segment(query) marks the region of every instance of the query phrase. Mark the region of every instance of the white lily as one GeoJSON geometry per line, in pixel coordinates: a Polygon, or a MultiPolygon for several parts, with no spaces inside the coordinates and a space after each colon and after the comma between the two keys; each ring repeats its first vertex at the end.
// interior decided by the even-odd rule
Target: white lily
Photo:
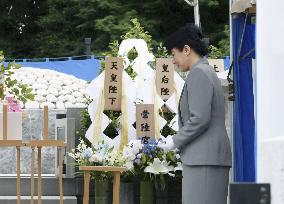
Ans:
{"type": "Polygon", "coordinates": [[[168,165],[170,164],[165,161],[162,162],[164,166],[168,169],[168,172],[174,171],[174,166],[170,165],[168,165]]]}
{"type": "Polygon", "coordinates": [[[165,165],[157,158],[155,158],[153,162],[154,163],[150,163],[149,166],[146,167],[144,171],[145,172],[155,174],[167,174],[169,171],[167,167],[165,167],[165,165]]]}
{"type": "Polygon", "coordinates": [[[178,166],[174,168],[174,171],[183,171],[182,165],[181,162],[178,162],[177,165],[178,166]]]}

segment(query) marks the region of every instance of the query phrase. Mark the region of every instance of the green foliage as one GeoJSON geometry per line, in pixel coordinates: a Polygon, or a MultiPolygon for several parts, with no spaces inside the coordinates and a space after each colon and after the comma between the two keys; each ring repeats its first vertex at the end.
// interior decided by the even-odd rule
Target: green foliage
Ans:
{"type": "Polygon", "coordinates": [[[80,113],[81,118],[80,123],[80,128],[76,133],[77,136],[81,139],[90,147],[91,147],[91,143],[85,138],[85,135],[92,122],[90,116],[88,112],[88,108],[83,109],[80,113]]]}
{"type": "Polygon", "coordinates": [[[211,44],[208,48],[209,53],[208,54],[208,58],[213,59],[218,59],[223,57],[222,54],[222,52],[216,47],[212,45],[211,44]]]}
{"type": "Polygon", "coordinates": [[[218,46],[220,49],[221,54],[222,52],[222,56],[229,56],[230,54],[230,30],[229,25],[225,25],[224,27],[224,31],[222,32],[220,33],[222,33],[224,37],[218,42],[218,46]]]}
{"type": "Polygon", "coordinates": [[[8,67],[5,67],[3,63],[1,64],[4,60],[3,52],[1,50],[0,53],[0,63],[1,67],[0,72],[0,76],[2,75],[4,78],[5,83],[4,86],[0,84],[0,99],[3,100],[5,96],[4,97],[4,92],[6,89],[6,92],[15,96],[15,98],[25,103],[29,100],[34,100],[35,95],[33,93],[33,89],[28,87],[28,85],[20,83],[15,79],[13,79],[12,75],[14,74],[14,70],[20,68],[20,65],[19,65],[14,62],[8,63],[8,67]]]}
{"type": "Polygon", "coordinates": [[[213,59],[222,58],[230,55],[230,35],[229,26],[227,25],[224,26],[224,31],[221,33],[225,36],[219,41],[217,46],[211,45],[210,45],[208,49],[209,49],[209,53],[208,57],[213,59]]]}
{"type": "Polygon", "coordinates": [[[122,41],[123,40],[128,39],[143,39],[147,43],[149,51],[152,51],[153,47],[153,41],[152,37],[147,30],[146,32],[144,28],[142,25],[141,25],[137,18],[135,18],[130,20],[132,24],[130,29],[125,35],[121,36],[122,41]]]}
{"type": "MultiPolygon", "coordinates": [[[[86,1],[76,0],[40,0],[33,1],[29,0],[25,1],[19,0],[12,1],[6,0],[0,0],[0,25],[1,29],[0,36],[0,50],[4,50],[7,58],[48,57],[58,57],[85,54],[84,37],[92,37],[92,48],[95,54],[102,54],[107,48],[109,43],[119,39],[129,31],[131,26],[130,19],[138,18],[139,22],[152,36],[152,45],[148,43],[149,46],[157,47],[160,42],[164,41],[167,36],[178,28],[184,25],[188,22],[194,22],[193,8],[181,0],[174,1],[170,0],[147,0],[141,1],[119,0],[90,0],[86,1]]],[[[203,32],[207,38],[208,36],[214,46],[220,48],[222,52],[227,51],[226,46],[229,41],[224,32],[224,26],[229,24],[229,1],[225,0],[200,0],[200,15],[203,32]]],[[[137,30],[127,34],[127,38],[141,31],[137,30]]],[[[139,36],[145,39],[147,38],[147,32],[144,36],[139,36]]],[[[223,56],[228,54],[222,53],[223,56]]]]}

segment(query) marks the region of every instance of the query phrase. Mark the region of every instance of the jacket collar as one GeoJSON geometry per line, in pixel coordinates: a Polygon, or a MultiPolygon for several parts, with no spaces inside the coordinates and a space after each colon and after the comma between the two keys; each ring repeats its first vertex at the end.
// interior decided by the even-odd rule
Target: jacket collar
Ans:
{"type": "Polygon", "coordinates": [[[206,64],[209,65],[209,63],[206,57],[202,57],[199,61],[192,66],[191,71],[195,68],[202,64],[206,64]]]}

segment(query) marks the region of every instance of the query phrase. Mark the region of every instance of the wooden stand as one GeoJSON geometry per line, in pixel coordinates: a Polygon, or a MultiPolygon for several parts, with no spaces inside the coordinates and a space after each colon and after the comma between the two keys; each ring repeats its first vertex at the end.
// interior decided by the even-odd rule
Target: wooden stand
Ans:
{"type": "Polygon", "coordinates": [[[20,140],[7,140],[7,118],[8,112],[7,105],[3,105],[3,140],[0,140],[0,146],[9,147],[16,147],[17,151],[17,204],[21,204],[21,197],[20,174],[20,147],[25,146],[30,147],[32,151],[31,170],[31,204],[34,204],[34,174],[35,148],[39,149],[38,150],[38,204],[42,203],[41,199],[42,191],[41,163],[42,157],[41,158],[42,147],[57,147],[58,161],[59,169],[58,167],[59,181],[60,204],[63,204],[63,199],[62,176],[62,168],[61,151],[63,147],[67,147],[63,140],[48,140],[48,108],[44,106],[44,140],[36,140],[28,142],[23,142],[20,140]]]}
{"type": "Polygon", "coordinates": [[[90,176],[90,172],[93,171],[107,171],[112,172],[114,176],[113,187],[113,204],[119,204],[119,200],[120,182],[120,176],[121,172],[126,171],[126,168],[124,167],[105,166],[104,166],[81,166],[80,165],[79,170],[84,171],[84,191],[83,204],[89,204],[89,190],[90,176]]]}
{"type": "Polygon", "coordinates": [[[20,174],[20,147],[24,145],[21,140],[7,140],[7,136],[8,130],[7,131],[8,112],[8,108],[6,104],[4,104],[3,107],[3,140],[0,140],[0,147],[16,147],[17,153],[16,159],[17,163],[17,204],[20,204],[21,202],[21,191],[20,174]]]}
{"type": "Polygon", "coordinates": [[[44,108],[44,134],[43,136],[44,140],[36,140],[28,142],[24,145],[31,147],[32,151],[31,174],[31,204],[35,203],[34,202],[34,197],[33,199],[34,193],[34,149],[37,148],[38,150],[38,202],[36,203],[40,204],[42,203],[41,199],[42,193],[42,179],[41,175],[42,149],[44,147],[57,147],[58,162],[59,168],[58,167],[59,183],[60,203],[61,204],[63,204],[63,198],[62,177],[62,168],[61,151],[63,147],[66,147],[66,142],[65,144],[63,140],[49,140],[48,137],[48,108],[46,105],[44,108]]]}

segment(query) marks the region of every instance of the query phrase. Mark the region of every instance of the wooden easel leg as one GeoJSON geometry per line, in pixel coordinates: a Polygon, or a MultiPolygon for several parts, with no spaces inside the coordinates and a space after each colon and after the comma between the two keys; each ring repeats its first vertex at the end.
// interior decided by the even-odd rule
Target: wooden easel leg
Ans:
{"type": "Polygon", "coordinates": [[[113,204],[119,204],[119,200],[120,184],[120,172],[113,172],[114,177],[113,184],[113,204]]]}
{"type": "Polygon", "coordinates": [[[90,175],[90,171],[84,171],[84,193],[83,204],[89,204],[89,191],[90,175]]]}
{"type": "Polygon", "coordinates": [[[34,168],[35,152],[35,147],[31,147],[32,153],[31,168],[31,198],[30,203],[33,204],[34,204],[34,168]]]}
{"type": "Polygon", "coordinates": [[[43,203],[41,202],[42,188],[41,190],[42,186],[41,173],[41,153],[42,147],[38,147],[38,204],[39,204],[43,203]]]}
{"type": "Polygon", "coordinates": [[[63,195],[62,180],[62,161],[61,154],[62,148],[58,147],[58,163],[59,169],[58,167],[59,173],[58,171],[59,175],[58,173],[59,177],[59,184],[60,200],[60,204],[63,204],[63,195]]]}
{"type": "Polygon", "coordinates": [[[3,107],[3,140],[7,140],[8,126],[8,109],[7,104],[4,104],[3,107]]]}
{"type": "Polygon", "coordinates": [[[20,204],[21,202],[21,187],[20,172],[21,174],[20,170],[21,172],[20,167],[20,147],[16,147],[17,151],[17,204],[20,204]]]}

